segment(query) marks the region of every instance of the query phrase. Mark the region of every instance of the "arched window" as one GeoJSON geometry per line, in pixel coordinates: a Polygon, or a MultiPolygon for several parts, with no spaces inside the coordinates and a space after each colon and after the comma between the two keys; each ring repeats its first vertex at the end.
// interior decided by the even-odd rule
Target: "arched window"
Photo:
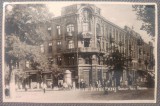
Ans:
{"type": "Polygon", "coordinates": [[[96,26],[96,34],[98,37],[101,33],[99,32],[101,32],[100,25],[98,23],[96,26]]]}
{"type": "Polygon", "coordinates": [[[57,27],[57,35],[61,35],[61,28],[58,24],[57,27]]]}
{"type": "Polygon", "coordinates": [[[89,22],[92,17],[91,14],[91,10],[89,9],[84,8],[82,12],[83,20],[83,22],[89,22]]]}
{"type": "Polygon", "coordinates": [[[82,12],[82,19],[83,23],[82,24],[82,28],[83,32],[85,32],[90,31],[91,27],[90,29],[90,21],[92,17],[91,12],[91,10],[89,9],[84,8],[82,12]]]}
{"type": "Polygon", "coordinates": [[[68,48],[70,49],[74,48],[74,43],[71,39],[68,43],[68,48]]]}
{"type": "Polygon", "coordinates": [[[74,32],[74,25],[73,24],[69,24],[68,26],[67,24],[67,32],[74,32]]]}
{"type": "Polygon", "coordinates": [[[82,27],[83,25],[83,32],[88,32],[89,30],[89,23],[83,23],[82,27]]]}

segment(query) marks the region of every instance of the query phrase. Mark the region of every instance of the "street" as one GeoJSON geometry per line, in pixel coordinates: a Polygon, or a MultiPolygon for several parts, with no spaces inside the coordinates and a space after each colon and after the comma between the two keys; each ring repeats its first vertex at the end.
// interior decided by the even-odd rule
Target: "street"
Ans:
{"type": "Polygon", "coordinates": [[[25,91],[18,92],[17,91],[14,99],[8,98],[5,99],[5,102],[30,102],[47,103],[51,103],[74,102],[97,102],[110,102],[110,100],[154,100],[154,90],[152,89],[148,89],[144,90],[123,90],[115,92],[111,91],[108,92],[108,94],[104,94],[104,91],[85,91],[79,90],[63,91],[59,91],[47,90],[44,94],[42,90],[36,91],[29,91],[25,92],[25,91]]]}

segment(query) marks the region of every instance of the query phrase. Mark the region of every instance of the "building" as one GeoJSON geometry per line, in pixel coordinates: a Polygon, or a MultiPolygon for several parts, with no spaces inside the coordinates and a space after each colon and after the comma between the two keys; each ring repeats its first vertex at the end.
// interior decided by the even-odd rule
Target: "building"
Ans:
{"type": "MultiPolygon", "coordinates": [[[[51,38],[43,45],[40,45],[41,52],[45,53],[53,64],[57,64],[61,70],[69,70],[71,73],[71,80],[78,88],[78,85],[82,80],[86,82],[87,86],[94,85],[97,80],[101,85],[103,81],[111,80],[111,86],[116,86],[115,81],[113,77],[115,71],[109,65],[105,63],[105,57],[109,57],[111,53],[115,52],[117,50],[122,54],[125,59],[125,69],[121,70],[120,79],[120,85],[128,86],[129,84],[133,85],[136,81],[145,82],[146,80],[146,76],[149,72],[154,74],[154,59],[153,50],[154,48],[152,42],[147,43],[143,40],[139,34],[132,29],[126,26],[124,29],[109,21],[102,16],[101,17],[101,12],[100,8],[96,7],[95,5],[89,4],[77,4],[75,5],[71,5],[63,8],[61,12],[61,16],[53,18],[52,22],[50,24],[47,29],[48,33],[49,34],[45,34],[51,38]],[[136,79],[139,78],[139,80],[136,79]]],[[[25,71],[31,76],[28,77],[29,83],[38,81],[37,80],[38,69],[34,71],[28,70],[25,71]]],[[[49,69],[42,72],[43,76],[42,76],[47,83],[51,83],[53,78],[52,73],[49,69]]],[[[30,63],[26,62],[26,66],[30,63]]]]}

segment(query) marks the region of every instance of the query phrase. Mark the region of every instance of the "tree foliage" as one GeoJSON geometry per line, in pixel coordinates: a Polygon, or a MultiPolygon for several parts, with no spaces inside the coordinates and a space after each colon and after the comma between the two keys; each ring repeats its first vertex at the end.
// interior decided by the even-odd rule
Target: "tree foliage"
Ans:
{"type": "Polygon", "coordinates": [[[136,11],[137,18],[138,20],[142,20],[143,22],[141,27],[141,31],[142,30],[146,31],[149,35],[154,37],[155,35],[155,5],[134,5],[132,6],[134,11],[136,11]]]}
{"type": "MultiPolygon", "coordinates": [[[[37,69],[42,68],[40,69],[47,67],[48,65],[48,59],[45,55],[40,52],[40,45],[42,44],[48,39],[47,34],[47,26],[51,19],[52,15],[52,14],[49,13],[47,8],[46,5],[42,4],[8,4],[10,5],[6,5],[5,14],[5,61],[6,63],[9,67],[9,72],[8,70],[9,75],[8,76],[10,80],[12,69],[13,71],[12,67],[16,62],[20,62],[22,60],[28,60],[32,62],[36,67],[33,67],[37,69]],[[10,9],[7,8],[10,7],[10,9]]],[[[24,73],[22,72],[18,75],[22,75],[24,73]]]]}

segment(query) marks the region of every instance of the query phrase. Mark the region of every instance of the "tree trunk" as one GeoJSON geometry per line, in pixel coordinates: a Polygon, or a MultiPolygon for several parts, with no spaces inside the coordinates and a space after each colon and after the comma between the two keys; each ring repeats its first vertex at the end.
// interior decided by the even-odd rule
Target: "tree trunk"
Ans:
{"type": "Polygon", "coordinates": [[[10,71],[9,76],[9,90],[10,98],[14,98],[15,96],[15,70],[12,69],[12,66],[10,62],[9,67],[9,71],[10,69],[9,73],[10,71]]]}
{"type": "Polygon", "coordinates": [[[9,86],[10,90],[10,97],[13,98],[15,97],[15,72],[14,71],[16,70],[12,70],[10,82],[10,88],[9,86]]]}

